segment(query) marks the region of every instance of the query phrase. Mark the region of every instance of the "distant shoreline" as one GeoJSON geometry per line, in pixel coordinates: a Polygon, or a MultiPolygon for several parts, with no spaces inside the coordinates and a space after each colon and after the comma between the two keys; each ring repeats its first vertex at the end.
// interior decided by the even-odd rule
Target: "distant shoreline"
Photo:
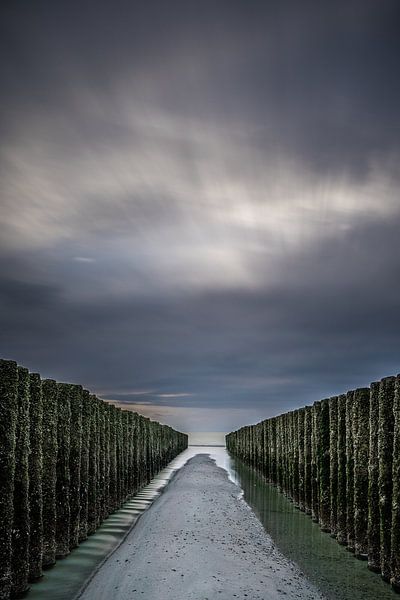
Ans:
{"type": "Polygon", "coordinates": [[[189,447],[226,447],[225,445],[221,444],[189,444],[188,448],[189,447]]]}

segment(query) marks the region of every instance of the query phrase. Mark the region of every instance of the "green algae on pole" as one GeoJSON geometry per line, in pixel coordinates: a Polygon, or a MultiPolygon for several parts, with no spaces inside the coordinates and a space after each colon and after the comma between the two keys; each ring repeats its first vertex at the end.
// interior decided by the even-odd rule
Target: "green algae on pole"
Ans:
{"type": "Polygon", "coordinates": [[[108,403],[104,403],[103,409],[104,409],[105,435],[105,513],[107,517],[110,512],[110,406],[108,403]]]}
{"type": "Polygon", "coordinates": [[[88,400],[90,404],[90,428],[89,451],[88,490],[88,535],[94,533],[97,527],[97,473],[98,465],[97,442],[97,404],[93,396],[90,394],[88,400]]]}
{"type": "Polygon", "coordinates": [[[299,412],[298,410],[292,412],[291,420],[292,424],[291,431],[291,439],[292,451],[291,455],[292,465],[292,495],[295,506],[299,507],[300,496],[300,492],[299,488],[300,484],[300,471],[299,460],[300,448],[298,432],[299,412]]]}
{"type": "Polygon", "coordinates": [[[64,383],[58,383],[58,412],[57,437],[58,441],[57,464],[56,499],[56,558],[63,558],[69,554],[70,550],[69,544],[70,534],[70,444],[71,412],[69,392],[69,385],[64,383]]]}
{"type": "Polygon", "coordinates": [[[30,538],[29,551],[30,571],[29,575],[31,580],[36,580],[42,576],[43,534],[43,519],[42,472],[43,466],[42,447],[43,431],[42,433],[43,417],[43,408],[42,387],[40,375],[36,373],[30,373],[30,444],[29,467],[29,494],[30,516],[30,538]]]}
{"type": "Polygon", "coordinates": [[[79,525],[79,543],[87,539],[88,531],[88,496],[89,474],[89,454],[90,432],[90,428],[91,408],[88,390],[82,390],[82,437],[81,450],[80,473],[80,488],[79,492],[80,502],[79,525]]]}
{"type": "Polygon", "coordinates": [[[391,543],[391,584],[396,591],[400,593],[400,375],[396,376],[394,403],[393,409],[394,419],[393,456],[393,487],[392,510],[392,526],[391,530],[392,534],[391,543]]]}
{"type": "Polygon", "coordinates": [[[312,421],[312,412],[311,407],[307,406],[306,405],[304,415],[304,499],[305,511],[307,514],[311,514],[312,498],[311,490],[312,486],[311,475],[311,443],[312,421]]]}
{"type": "Polygon", "coordinates": [[[337,541],[342,545],[347,545],[347,467],[346,444],[346,395],[342,394],[338,396],[337,405],[338,410],[337,415],[337,502],[336,537],[337,541]]]}
{"type": "Polygon", "coordinates": [[[386,581],[390,581],[391,575],[391,536],[392,514],[392,488],[393,442],[394,419],[393,410],[395,381],[395,377],[387,377],[381,380],[379,395],[379,420],[378,443],[379,469],[379,495],[380,517],[380,533],[381,543],[380,548],[381,576],[386,581]]]}
{"type": "Polygon", "coordinates": [[[18,408],[16,424],[15,466],[14,487],[14,498],[13,503],[14,515],[12,527],[12,550],[11,554],[12,580],[11,595],[15,597],[20,596],[26,592],[29,588],[28,582],[30,566],[29,559],[29,539],[30,531],[29,508],[29,407],[30,400],[29,389],[29,371],[22,367],[18,367],[18,408]]]}
{"type": "Polygon", "coordinates": [[[11,564],[12,534],[12,528],[14,512],[13,507],[15,463],[15,440],[18,409],[18,372],[16,362],[12,361],[0,360],[0,513],[2,517],[0,521],[0,600],[8,600],[10,594],[12,581],[11,564]]]}
{"type": "Polygon", "coordinates": [[[118,503],[117,496],[117,479],[116,446],[116,418],[117,410],[114,405],[110,404],[109,407],[110,415],[109,413],[110,433],[109,432],[110,439],[109,443],[110,453],[110,470],[109,493],[109,513],[113,512],[117,507],[118,503]]]}
{"type": "Polygon", "coordinates": [[[296,411],[297,415],[297,434],[296,438],[298,450],[298,502],[300,510],[305,511],[305,437],[304,433],[305,415],[305,409],[303,408],[296,411]]]}
{"type": "Polygon", "coordinates": [[[318,421],[319,425],[318,446],[318,468],[319,490],[319,523],[322,531],[330,532],[330,522],[331,518],[330,511],[330,454],[329,456],[330,440],[329,409],[329,400],[325,399],[321,401],[318,421]]]}
{"type": "Polygon", "coordinates": [[[330,465],[330,529],[332,537],[336,537],[337,533],[337,510],[338,488],[338,397],[333,397],[329,399],[329,425],[330,433],[329,445],[330,465]]]}
{"type": "Polygon", "coordinates": [[[347,499],[346,516],[347,542],[347,549],[353,553],[355,549],[354,544],[354,447],[353,424],[354,398],[354,391],[349,391],[346,395],[346,495],[347,499]]]}
{"type": "Polygon", "coordinates": [[[58,445],[57,440],[58,402],[58,398],[57,383],[53,380],[47,379],[42,382],[43,402],[43,478],[42,482],[43,504],[43,553],[42,564],[44,568],[48,567],[54,564],[56,560],[56,543],[55,539],[56,525],[56,503],[57,449],[58,445]]]}
{"type": "Polygon", "coordinates": [[[355,557],[362,559],[368,559],[368,538],[367,534],[368,520],[368,471],[369,449],[369,412],[370,392],[370,388],[360,388],[355,391],[354,398],[354,418],[355,422],[354,433],[354,521],[355,547],[355,557]]]}
{"type": "Polygon", "coordinates": [[[70,468],[70,519],[69,546],[70,550],[78,546],[79,542],[80,501],[80,479],[81,457],[82,433],[82,386],[70,384],[69,387],[71,416],[70,445],[70,454],[69,458],[70,468]]]}
{"type": "Polygon", "coordinates": [[[105,502],[106,504],[105,469],[106,465],[105,450],[106,446],[105,441],[105,419],[104,402],[96,396],[96,400],[98,404],[98,442],[99,446],[98,461],[98,514],[99,524],[106,518],[107,514],[105,502]]]}
{"type": "Polygon", "coordinates": [[[369,453],[368,472],[369,476],[368,491],[368,568],[373,571],[379,573],[381,569],[380,560],[380,520],[379,497],[379,468],[378,445],[379,417],[379,394],[380,382],[372,382],[370,388],[370,414],[369,437],[369,453]]]}
{"type": "Polygon", "coordinates": [[[312,500],[311,511],[312,521],[319,522],[319,475],[318,462],[319,418],[320,411],[321,409],[320,402],[316,401],[312,407],[312,433],[311,456],[311,496],[312,500]]]}

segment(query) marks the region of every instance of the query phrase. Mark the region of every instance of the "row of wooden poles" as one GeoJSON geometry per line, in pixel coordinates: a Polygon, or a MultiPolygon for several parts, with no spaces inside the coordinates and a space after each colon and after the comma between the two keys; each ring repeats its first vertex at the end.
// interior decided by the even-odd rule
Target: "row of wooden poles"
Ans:
{"type": "Polygon", "coordinates": [[[174,457],[187,447],[187,435],[133,412],[120,409],[99,399],[80,386],[41,379],[39,374],[33,373],[11,361],[0,360],[0,599],[4,600],[20,596],[29,588],[29,582],[40,578],[43,570],[68,554],[98,528],[101,522],[141,488],[174,457]]]}
{"type": "Polygon", "coordinates": [[[370,388],[363,388],[317,402],[312,405],[240,429],[227,435],[226,442],[229,451],[259,471],[269,482],[274,484],[293,501],[298,508],[310,515],[323,531],[328,532],[357,557],[368,561],[368,568],[381,574],[384,580],[391,583],[396,591],[400,591],[400,376],[386,378],[371,384],[370,388]]]}

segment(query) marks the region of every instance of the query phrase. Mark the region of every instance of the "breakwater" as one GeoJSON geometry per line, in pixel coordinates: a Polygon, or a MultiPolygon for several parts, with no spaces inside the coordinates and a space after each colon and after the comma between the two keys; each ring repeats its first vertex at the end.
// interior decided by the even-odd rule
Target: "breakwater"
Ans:
{"type": "Polygon", "coordinates": [[[366,560],[369,568],[380,574],[385,581],[390,582],[396,591],[400,591],[400,376],[385,378],[367,388],[360,388],[263,421],[255,425],[246,426],[226,436],[227,448],[232,454],[257,470],[271,483],[288,496],[299,509],[307,513],[323,530],[334,537],[358,558],[366,560]]]}
{"type": "Polygon", "coordinates": [[[148,483],[152,477],[187,446],[187,435],[130,411],[122,410],[97,398],[79,385],[62,383],[47,379],[43,381],[38,373],[31,373],[13,361],[0,360],[0,600],[21,596],[29,589],[29,582],[41,577],[44,569],[54,565],[56,560],[66,556],[99,527],[101,523],[127,499],[148,483]]]}

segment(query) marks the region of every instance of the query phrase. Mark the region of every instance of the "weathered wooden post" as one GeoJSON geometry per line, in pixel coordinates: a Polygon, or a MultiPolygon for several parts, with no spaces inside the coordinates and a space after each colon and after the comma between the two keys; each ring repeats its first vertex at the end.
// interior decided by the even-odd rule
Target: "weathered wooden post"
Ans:
{"type": "Polygon", "coordinates": [[[372,382],[370,388],[370,418],[369,431],[370,435],[369,446],[369,461],[368,465],[369,475],[368,498],[368,568],[372,571],[380,573],[381,569],[380,558],[380,520],[379,497],[379,467],[378,444],[379,420],[379,396],[380,382],[372,382]]]}
{"type": "Polygon", "coordinates": [[[58,412],[57,435],[58,442],[57,463],[56,498],[56,558],[63,558],[69,554],[70,522],[70,443],[71,411],[69,391],[69,385],[61,382],[58,386],[58,412]]]}
{"type": "Polygon", "coordinates": [[[319,415],[318,456],[319,495],[319,523],[322,531],[330,532],[330,457],[329,453],[330,445],[329,403],[329,399],[321,400],[319,415]]]}
{"type": "Polygon", "coordinates": [[[392,519],[392,529],[391,550],[392,562],[391,583],[396,592],[400,592],[400,375],[396,376],[394,403],[394,428],[393,451],[393,484],[392,519]]]}
{"type": "Polygon", "coordinates": [[[378,443],[379,469],[380,523],[381,549],[380,555],[381,563],[381,575],[384,580],[389,582],[391,577],[391,542],[392,508],[393,444],[394,418],[393,410],[395,381],[395,377],[387,377],[381,380],[379,395],[379,420],[378,443]]]}
{"type": "Polygon", "coordinates": [[[313,521],[318,522],[319,520],[319,473],[318,464],[319,432],[319,418],[321,407],[318,401],[312,405],[312,440],[311,449],[312,453],[311,460],[311,492],[312,498],[311,515],[313,521]]]}
{"type": "Polygon", "coordinates": [[[273,417],[270,421],[271,429],[271,482],[277,485],[277,431],[276,433],[277,427],[277,418],[273,417]]]}
{"type": "Polygon", "coordinates": [[[368,520],[368,471],[369,449],[369,424],[370,392],[369,388],[363,388],[355,390],[354,401],[355,432],[354,443],[354,521],[355,543],[355,557],[362,559],[367,559],[368,555],[368,538],[367,534],[368,520]]]}
{"type": "Polygon", "coordinates": [[[70,432],[70,527],[70,540],[69,542],[70,550],[78,546],[79,540],[80,502],[80,477],[81,457],[82,435],[82,387],[79,385],[74,385],[70,384],[68,388],[70,397],[71,419],[72,426],[70,432]]]}
{"type": "Polygon", "coordinates": [[[117,409],[114,405],[110,405],[111,412],[110,415],[110,492],[111,512],[115,511],[118,506],[118,487],[117,464],[117,409]]]}
{"type": "Polygon", "coordinates": [[[43,559],[42,563],[44,568],[54,565],[56,561],[56,489],[57,467],[57,454],[58,448],[57,435],[58,413],[58,391],[56,381],[48,379],[42,382],[43,404],[43,477],[42,485],[43,501],[43,559]]]}
{"type": "Polygon", "coordinates": [[[292,468],[293,492],[293,502],[298,508],[300,504],[300,450],[301,443],[299,437],[299,415],[300,409],[292,412],[292,458],[293,470],[292,468]]]}
{"type": "Polygon", "coordinates": [[[346,518],[347,540],[347,548],[350,552],[354,552],[355,549],[354,544],[354,448],[353,425],[354,395],[354,391],[349,391],[346,395],[346,489],[347,507],[346,518]]]}
{"type": "Polygon", "coordinates": [[[42,445],[43,406],[42,391],[42,387],[40,375],[36,373],[30,373],[30,444],[29,467],[29,494],[30,516],[30,537],[29,552],[30,572],[29,574],[30,580],[36,580],[42,576],[43,534],[43,530],[42,511],[43,507],[42,484],[42,470],[43,466],[42,445]]]}
{"type": "Polygon", "coordinates": [[[80,474],[80,490],[79,494],[80,498],[79,529],[79,542],[86,540],[88,535],[88,497],[89,475],[90,428],[91,424],[91,410],[90,395],[88,390],[82,390],[82,436],[81,451],[80,474]]]}
{"type": "Polygon", "coordinates": [[[97,526],[99,526],[106,516],[105,501],[105,426],[104,403],[96,397],[97,408],[98,412],[98,467],[97,488],[98,496],[97,500],[98,508],[98,513],[97,526]]]}
{"type": "Polygon", "coordinates": [[[297,411],[297,435],[298,459],[298,501],[299,509],[304,512],[305,510],[305,432],[304,428],[305,420],[305,409],[303,408],[297,411]]]}
{"type": "Polygon", "coordinates": [[[110,489],[109,491],[110,483],[110,416],[109,405],[105,402],[103,403],[104,421],[104,519],[108,516],[109,512],[110,496],[110,489]]]}
{"type": "Polygon", "coordinates": [[[330,454],[330,529],[332,537],[336,537],[337,533],[337,512],[338,490],[338,397],[333,397],[329,399],[329,412],[330,434],[329,452],[330,454]]]}
{"type": "Polygon", "coordinates": [[[12,527],[12,550],[11,554],[12,578],[11,595],[14,597],[23,595],[29,588],[28,582],[30,566],[29,561],[29,537],[30,533],[29,510],[29,431],[30,427],[29,416],[29,405],[30,401],[29,390],[29,371],[22,367],[18,367],[18,400],[16,429],[14,494],[13,507],[14,515],[12,527]]]}
{"type": "Polygon", "coordinates": [[[312,499],[312,495],[311,491],[312,487],[311,464],[311,446],[312,424],[312,410],[310,406],[306,406],[304,413],[304,485],[304,497],[305,511],[307,514],[311,514],[312,499]]]}
{"type": "Polygon", "coordinates": [[[93,395],[89,395],[90,411],[90,430],[89,451],[88,490],[88,524],[87,526],[88,536],[94,533],[98,525],[97,483],[98,471],[98,425],[97,416],[98,408],[96,400],[93,395]]]}
{"type": "Polygon", "coordinates": [[[96,474],[96,503],[95,507],[96,523],[96,529],[101,525],[101,513],[103,488],[102,487],[101,460],[101,448],[100,444],[101,436],[102,419],[101,412],[101,401],[94,395],[92,395],[95,408],[96,429],[95,438],[96,464],[97,465],[96,474]]]}
{"type": "Polygon", "coordinates": [[[14,512],[13,508],[14,492],[15,458],[15,441],[18,410],[18,377],[17,364],[13,361],[0,360],[0,513],[2,517],[0,521],[0,600],[8,600],[11,591],[12,579],[11,562],[12,540],[12,531],[14,512]]]}
{"type": "Polygon", "coordinates": [[[290,500],[294,502],[294,441],[293,412],[291,412],[281,415],[281,427],[282,445],[281,449],[282,463],[282,491],[288,496],[290,500]]]}
{"type": "Polygon", "coordinates": [[[269,436],[268,423],[266,419],[263,422],[263,472],[266,479],[269,480],[270,475],[269,464],[269,436]]]}
{"type": "Polygon", "coordinates": [[[337,406],[338,404],[337,423],[337,463],[338,467],[337,484],[338,491],[337,496],[337,525],[336,540],[342,545],[347,545],[347,455],[346,450],[347,446],[346,437],[346,395],[342,394],[338,396],[337,406]]]}

